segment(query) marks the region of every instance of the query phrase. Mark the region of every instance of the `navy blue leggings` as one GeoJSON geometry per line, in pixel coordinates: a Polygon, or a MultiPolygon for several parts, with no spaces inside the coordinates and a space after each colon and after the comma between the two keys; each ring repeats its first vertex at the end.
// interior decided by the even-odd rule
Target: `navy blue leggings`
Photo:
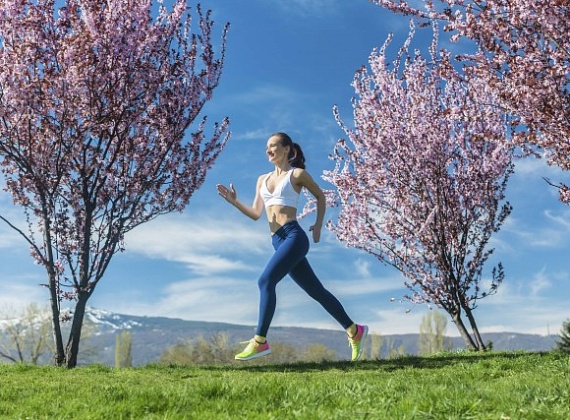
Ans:
{"type": "Polygon", "coordinates": [[[342,327],[348,329],[353,323],[336,297],[326,290],[313,271],[306,257],[309,249],[309,240],[305,232],[297,221],[291,221],[283,226],[272,235],[272,242],[275,252],[265,268],[258,281],[260,297],[259,317],[256,334],[265,337],[267,333],[274,315],[276,304],[276,287],[279,281],[288,274],[307,294],[321,304],[328,313],[339,322],[342,327]]]}

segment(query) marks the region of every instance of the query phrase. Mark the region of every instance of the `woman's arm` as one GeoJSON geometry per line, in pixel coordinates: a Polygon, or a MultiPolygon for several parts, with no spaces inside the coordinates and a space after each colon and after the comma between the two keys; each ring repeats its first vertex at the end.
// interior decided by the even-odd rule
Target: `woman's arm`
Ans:
{"type": "Polygon", "coordinates": [[[245,215],[254,220],[258,220],[263,213],[264,205],[259,192],[263,176],[259,176],[256,186],[256,194],[252,206],[248,206],[240,202],[237,197],[237,193],[232,183],[229,188],[221,184],[217,184],[218,194],[245,215]]]}
{"type": "Polygon", "coordinates": [[[321,230],[324,218],[326,207],[326,198],[321,188],[316,183],[307,171],[302,169],[298,169],[293,173],[294,177],[294,183],[299,189],[303,187],[305,188],[316,198],[317,202],[316,206],[317,212],[315,224],[308,229],[313,232],[313,239],[315,243],[319,242],[321,230]]]}

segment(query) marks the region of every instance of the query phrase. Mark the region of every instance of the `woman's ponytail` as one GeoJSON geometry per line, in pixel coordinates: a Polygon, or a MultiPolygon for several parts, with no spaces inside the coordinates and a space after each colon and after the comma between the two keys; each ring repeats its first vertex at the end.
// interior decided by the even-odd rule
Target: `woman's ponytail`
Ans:
{"type": "Polygon", "coordinates": [[[282,132],[278,132],[269,137],[278,137],[284,147],[289,146],[290,150],[288,158],[289,160],[289,164],[293,167],[305,169],[305,158],[302,150],[299,144],[293,142],[289,135],[282,132]]]}
{"type": "Polygon", "coordinates": [[[298,143],[292,143],[292,148],[290,153],[289,154],[289,162],[291,166],[298,168],[305,169],[305,158],[302,150],[298,143]]]}

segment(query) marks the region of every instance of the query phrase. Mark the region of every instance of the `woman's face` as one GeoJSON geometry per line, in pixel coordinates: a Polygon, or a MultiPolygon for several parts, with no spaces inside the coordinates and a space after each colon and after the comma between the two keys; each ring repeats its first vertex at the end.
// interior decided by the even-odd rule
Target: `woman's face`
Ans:
{"type": "Polygon", "coordinates": [[[267,143],[266,152],[270,162],[277,164],[288,160],[289,149],[290,150],[289,146],[285,147],[282,144],[281,140],[277,136],[273,136],[269,138],[267,143]]]}

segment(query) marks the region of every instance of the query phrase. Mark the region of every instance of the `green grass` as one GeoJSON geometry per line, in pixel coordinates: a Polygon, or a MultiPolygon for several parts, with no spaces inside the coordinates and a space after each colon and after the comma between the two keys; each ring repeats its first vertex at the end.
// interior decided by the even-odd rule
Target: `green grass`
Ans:
{"type": "Polygon", "coordinates": [[[268,419],[272,418],[333,419],[357,418],[388,419],[570,419],[570,356],[554,353],[496,352],[480,353],[445,353],[431,357],[409,357],[380,361],[304,363],[281,365],[254,365],[245,363],[209,366],[166,366],[153,365],[130,369],[119,369],[103,366],[94,366],[72,369],[0,364],[0,419],[206,419],[243,418],[268,419]]]}

